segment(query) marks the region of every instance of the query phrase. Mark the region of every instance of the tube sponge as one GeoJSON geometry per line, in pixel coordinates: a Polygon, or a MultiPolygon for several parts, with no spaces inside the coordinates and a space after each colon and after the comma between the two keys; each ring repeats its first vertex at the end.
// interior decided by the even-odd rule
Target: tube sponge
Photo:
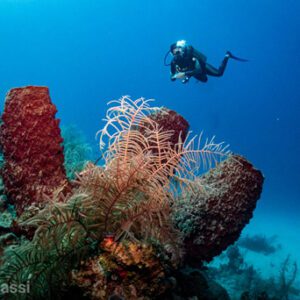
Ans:
{"type": "Polygon", "coordinates": [[[51,101],[47,87],[42,87],[29,86],[10,90],[6,97],[4,112],[2,118],[0,141],[5,161],[2,172],[5,188],[5,192],[9,199],[16,207],[17,214],[20,215],[29,205],[43,206],[44,199],[44,194],[51,196],[54,191],[58,188],[67,187],[68,185],[63,164],[64,162],[63,149],[61,145],[62,141],[59,125],[59,119],[55,119],[56,108],[51,101]]]}

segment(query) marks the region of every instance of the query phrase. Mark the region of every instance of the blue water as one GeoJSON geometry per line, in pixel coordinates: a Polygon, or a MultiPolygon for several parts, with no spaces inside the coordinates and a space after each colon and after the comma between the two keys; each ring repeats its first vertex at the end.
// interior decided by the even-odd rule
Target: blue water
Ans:
{"type": "Polygon", "coordinates": [[[258,168],[262,170],[266,179],[263,192],[249,230],[271,233],[281,232],[285,239],[286,247],[292,250],[300,246],[295,234],[299,230],[300,194],[300,125],[299,121],[300,115],[300,1],[296,0],[240,0],[196,0],[190,1],[86,0],[0,0],[0,88],[1,110],[3,109],[5,95],[10,88],[28,85],[44,85],[49,87],[52,99],[58,109],[58,116],[63,124],[76,124],[86,135],[91,143],[96,146],[95,133],[101,128],[107,101],[126,95],[156,99],[156,106],[166,106],[179,112],[188,120],[194,133],[204,130],[206,136],[216,135],[217,140],[229,142],[231,151],[244,155],[258,168]],[[183,38],[207,55],[209,62],[216,66],[220,63],[226,50],[231,50],[235,55],[251,59],[247,64],[230,60],[223,78],[210,78],[207,84],[197,84],[193,79],[186,85],[169,81],[169,69],[163,66],[163,58],[171,43],[183,38]]]}

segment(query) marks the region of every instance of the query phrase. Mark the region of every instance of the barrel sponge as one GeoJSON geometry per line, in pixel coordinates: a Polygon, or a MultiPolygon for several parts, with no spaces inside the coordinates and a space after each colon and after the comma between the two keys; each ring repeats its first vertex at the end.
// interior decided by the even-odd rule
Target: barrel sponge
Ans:
{"type": "Polygon", "coordinates": [[[170,141],[170,146],[174,149],[180,139],[184,142],[188,134],[189,126],[189,125],[188,121],[175,111],[171,110],[167,108],[164,107],[155,113],[150,115],[150,118],[155,121],[158,125],[158,127],[164,131],[171,131],[173,132],[170,138],[169,143],[170,141]]]}
{"type": "Polygon", "coordinates": [[[175,217],[177,225],[185,236],[184,242],[187,262],[193,264],[205,261],[209,261],[219,254],[238,239],[242,230],[252,217],[257,201],[260,197],[262,189],[264,178],[261,172],[257,170],[243,157],[236,155],[232,155],[200,178],[201,183],[195,188],[196,192],[190,195],[188,201],[182,201],[175,209],[175,217]]]}
{"type": "Polygon", "coordinates": [[[16,207],[19,216],[27,206],[33,205],[42,206],[46,195],[51,196],[56,189],[64,187],[68,185],[63,164],[64,162],[63,149],[61,145],[62,141],[59,125],[59,119],[55,119],[56,108],[51,101],[47,87],[29,86],[10,90],[6,97],[0,133],[0,141],[5,161],[2,171],[3,179],[5,186],[5,192],[9,199],[16,207]]]}

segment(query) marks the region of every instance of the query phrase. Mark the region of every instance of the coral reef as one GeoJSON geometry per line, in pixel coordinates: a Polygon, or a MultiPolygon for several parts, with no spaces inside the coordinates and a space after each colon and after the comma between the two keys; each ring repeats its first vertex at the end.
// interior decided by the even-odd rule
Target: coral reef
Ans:
{"type": "Polygon", "coordinates": [[[183,268],[173,273],[173,278],[172,276],[169,280],[171,286],[166,292],[155,299],[158,300],[179,300],[194,299],[217,300],[230,300],[229,296],[225,289],[215,281],[209,278],[204,270],[195,269],[187,268],[183,268]]]}
{"type": "Polygon", "coordinates": [[[175,147],[171,147],[169,141],[174,132],[162,130],[156,122],[147,116],[158,110],[150,107],[147,101],[140,99],[133,101],[124,97],[118,101],[116,106],[109,109],[106,118],[106,123],[100,134],[101,146],[107,137],[108,145],[104,154],[105,166],[100,167],[89,164],[79,176],[76,189],[71,197],[60,203],[54,199],[41,211],[30,219],[26,220],[24,224],[37,227],[33,240],[11,250],[7,250],[0,278],[5,281],[19,282],[27,278],[26,274],[32,274],[31,281],[36,286],[30,290],[37,297],[43,297],[53,289],[57,289],[66,283],[66,274],[77,267],[83,258],[88,259],[91,254],[103,251],[101,244],[107,234],[113,234],[115,242],[140,242],[150,246],[154,243],[161,245],[161,249],[167,253],[175,267],[180,263],[182,245],[180,233],[173,225],[171,217],[171,209],[178,192],[178,184],[183,186],[187,180],[193,180],[193,169],[201,167],[204,159],[210,161],[225,158],[229,155],[220,144],[206,143],[200,148],[194,148],[193,139],[184,144],[180,138],[175,147]],[[147,124],[145,133],[139,130],[141,124],[147,124]]]}
{"type": "MultiPolygon", "coordinates": [[[[19,295],[18,299],[54,299],[67,298],[68,291],[75,290],[91,299],[123,298],[134,299],[188,299],[184,297],[199,297],[205,299],[229,299],[226,291],[215,282],[205,277],[203,273],[195,271],[186,271],[183,267],[193,259],[198,263],[209,259],[218,254],[237,239],[242,228],[249,222],[262,188],[263,176],[244,159],[229,152],[223,143],[217,143],[212,139],[202,143],[202,135],[198,138],[188,135],[188,123],[175,112],[150,106],[148,101],[142,98],[134,101],[127,97],[112,102],[107,112],[104,126],[99,132],[100,146],[103,151],[103,167],[88,163],[78,175],[71,193],[64,196],[54,190],[61,191],[67,183],[63,167],[62,151],[57,120],[54,120],[55,109],[50,102],[47,88],[28,88],[11,90],[8,97],[1,138],[5,157],[5,183],[8,196],[15,201],[19,212],[25,211],[18,221],[23,228],[35,228],[32,240],[21,239],[17,245],[5,247],[0,268],[0,283],[23,284],[30,282],[30,295],[19,295]],[[16,129],[12,129],[10,113],[16,108],[22,112],[16,129]],[[43,209],[37,209],[33,204],[41,200],[41,190],[48,191],[48,202],[43,202],[43,209]],[[24,145],[31,146],[33,136],[37,145],[24,154],[24,145]],[[26,172],[9,175],[13,165],[26,172]],[[53,160],[48,160],[45,166],[45,154],[53,153],[53,160]],[[55,146],[47,145],[52,132],[55,146]],[[33,177],[26,181],[23,176],[32,172],[33,177]],[[208,174],[199,176],[206,168],[212,169],[208,174]],[[13,149],[17,156],[9,156],[9,149],[13,149]],[[58,168],[57,173],[49,174],[53,167],[58,168]],[[44,135],[35,126],[42,126],[44,135]],[[28,164],[36,159],[31,170],[28,164]],[[7,139],[13,140],[11,147],[7,139]],[[190,280],[199,284],[197,288],[190,280]],[[21,135],[26,143],[20,142],[21,135]],[[29,182],[34,188],[30,191],[29,182]],[[23,109],[19,108],[21,100],[23,109]]],[[[8,294],[7,299],[14,299],[14,295],[8,294]]]]}
{"type": "Polygon", "coordinates": [[[15,217],[12,213],[6,210],[0,213],[0,228],[5,227],[5,228],[9,228],[11,225],[15,217]]]}
{"type": "Polygon", "coordinates": [[[277,294],[279,297],[279,299],[288,299],[289,295],[289,294],[293,293],[295,295],[300,296],[300,290],[299,288],[297,289],[293,286],[297,277],[298,273],[298,266],[296,262],[291,262],[291,261],[289,254],[283,262],[281,267],[279,279],[279,283],[277,286],[277,294]]]}
{"type": "Polygon", "coordinates": [[[102,241],[101,246],[103,252],[101,255],[86,261],[81,266],[79,271],[72,271],[73,282],[84,290],[89,299],[107,299],[113,295],[127,299],[152,299],[165,291],[168,285],[163,283],[166,279],[166,274],[172,269],[170,261],[168,256],[163,256],[161,249],[157,248],[153,245],[138,243],[134,243],[129,241],[120,243],[116,242],[109,236],[102,241]]]}
{"type": "Polygon", "coordinates": [[[289,256],[283,261],[279,269],[274,270],[274,274],[269,277],[263,277],[260,272],[245,260],[238,243],[230,247],[220,256],[221,263],[218,267],[209,265],[207,273],[209,277],[221,283],[227,290],[230,295],[232,300],[278,300],[289,299],[289,296],[300,296],[300,289],[296,287],[295,282],[298,270],[296,262],[292,263],[289,256]]]}
{"type": "Polygon", "coordinates": [[[187,262],[191,264],[196,265],[204,261],[210,261],[214,256],[218,255],[237,240],[243,228],[249,221],[256,206],[256,203],[260,196],[264,179],[260,171],[256,170],[248,161],[240,156],[233,155],[218,165],[207,174],[198,179],[202,183],[197,185],[192,184],[194,190],[193,194],[189,193],[183,194],[182,199],[176,203],[175,216],[175,220],[180,230],[185,233],[184,242],[187,262]]]}
{"type": "Polygon", "coordinates": [[[6,98],[5,107],[2,117],[2,120],[0,140],[5,160],[2,173],[5,186],[5,192],[9,199],[16,207],[19,216],[27,206],[34,205],[38,205],[43,204],[44,194],[51,196],[53,191],[68,185],[63,164],[64,163],[63,150],[61,146],[62,140],[59,127],[59,120],[55,119],[56,109],[50,100],[48,88],[28,86],[23,88],[17,88],[10,90],[6,98]]]}

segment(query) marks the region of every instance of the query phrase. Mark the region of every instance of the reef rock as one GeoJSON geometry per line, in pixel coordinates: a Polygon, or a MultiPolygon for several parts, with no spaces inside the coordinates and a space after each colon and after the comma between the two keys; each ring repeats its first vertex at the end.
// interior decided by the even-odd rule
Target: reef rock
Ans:
{"type": "Polygon", "coordinates": [[[10,90],[6,98],[5,107],[2,117],[0,140],[5,162],[2,170],[2,174],[5,187],[5,192],[11,202],[15,204],[18,215],[22,213],[27,206],[34,205],[39,206],[43,204],[44,194],[51,196],[59,187],[62,191],[68,184],[63,164],[64,162],[63,149],[61,145],[62,141],[59,125],[59,119],[55,119],[56,108],[51,101],[47,87],[39,87],[29,86],[22,88],[17,88],[10,90]]]}
{"type": "Polygon", "coordinates": [[[186,254],[186,262],[191,265],[198,265],[199,262],[208,261],[219,254],[238,239],[242,230],[252,217],[257,201],[260,196],[264,179],[262,173],[254,168],[247,160],[240,156],[233,155],[219,164],[207,174],[201,177],[201,188],[190,196],[189,201],[182,201],[175,209],[175,221],[180,230],[184,233],[185,237],[184,241],[186,254]]]}
{"type": "Polygon", "coordinates": [[[168,256],[162,255],[164,254],[153,246],[148,244],[128,242],[118,243],[114,241],[111,237],[106,237],[101,244],[102,255],[91,258],[81,263],[80,270],[73,270],[71,275],[73,284],[81,288],[84,295],[93,300],[120,299],[143,300],[154,299],[154,297],[164,292],[170,285],[167,281],[167,274],[172,267],[168,256]]]}

